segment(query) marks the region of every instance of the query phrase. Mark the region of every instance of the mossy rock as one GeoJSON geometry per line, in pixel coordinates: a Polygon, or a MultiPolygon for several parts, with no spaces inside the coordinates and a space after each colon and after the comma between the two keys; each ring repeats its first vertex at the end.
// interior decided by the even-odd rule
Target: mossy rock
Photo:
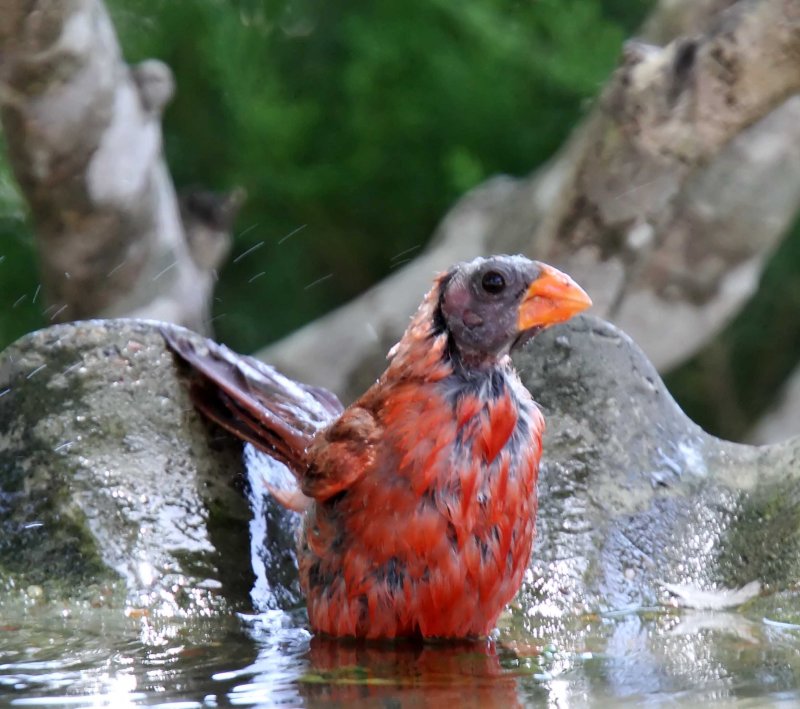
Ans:
{"type": "Polygon", "coordinates": [[[0,573],[7,586],[41,588],[48,598],[74,598],[99,587],[123,584],[125,602],[147,609],[167,603],[179,610],[246,606],[252,579],[248,538],[249,510],[241,491],[243,472],[240,444],[206,425],[195,413],[171,354],[167,351],[156,323],[119,320],[83,322],[56,326],[27,335],[0,354],[0,573]]]}

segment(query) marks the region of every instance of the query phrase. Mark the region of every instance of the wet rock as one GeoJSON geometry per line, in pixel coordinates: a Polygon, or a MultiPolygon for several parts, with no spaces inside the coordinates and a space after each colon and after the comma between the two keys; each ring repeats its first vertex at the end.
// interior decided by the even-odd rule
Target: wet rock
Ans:
{"type": "Polygon", "coordinates": [[[755,594],[736,594],[741,587],[767,594],[792,588],[800,574],[800,438],[761,448],[722,441],[707,434],[688,419],[670,396],[650,362],[627,336],[604,321],[586,316],[540,335],[516,360],[523,379],[545,412],[547,427],[539,490],[540,506],[534,556],[517,608],[535,616],[563,617],[576,612],[603,612],[668,603],[692,605],[691,598],[704,598],[702,608],[716,592],[720,606],[730,605],[726,599],[745,600],[755,594]]]}
{"type": "Polygon", "coordinates": [[[37,588],[46,599],[85,597],[92,606],[123,602],[146,613],[159,608],[174,613],[247,606],[252,580],[248,537],[249,509],[241,490],[243,475],[240,445],[201,421],[192,406],[185,387],[154,323],[119,320],[86,322],[56,326],[26,336],[0,354],[0,580],[5,590],[37,588]]]}

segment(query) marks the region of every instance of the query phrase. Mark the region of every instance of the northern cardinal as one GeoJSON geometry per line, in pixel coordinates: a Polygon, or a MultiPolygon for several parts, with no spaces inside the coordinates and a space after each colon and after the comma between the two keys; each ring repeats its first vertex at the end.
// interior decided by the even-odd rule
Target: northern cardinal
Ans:
{"type": "Polygon", "coordinates": [[[280,503],[305,513],[298,541],[299,574],[313,630],[335,636],[390,638],[402,636],[461,638],[486,635],[518,589],[531,554],[537,505],[536,484],[544,423],[541,413],[514,371],[509,353],[544,328],[564,321],[591,305],[588,295],[566,275],[549,266],[518,256],[494,256],[461,263],[437,277],[400,341],[389,351],[387,371],[356,401],[345,409],[333,393],[292,381],[256,359],[241,356],[210,341],[201,349],[173,330],[164,333],[172,349],[193,368],[192,400],[208,417],[288,466],[296,479],[296,488],[271,490],[280,503]]]}

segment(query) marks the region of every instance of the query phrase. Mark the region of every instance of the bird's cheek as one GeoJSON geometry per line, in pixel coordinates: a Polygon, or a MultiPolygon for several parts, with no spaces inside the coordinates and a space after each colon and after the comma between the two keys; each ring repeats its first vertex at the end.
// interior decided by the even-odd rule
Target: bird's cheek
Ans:
{"type": "Polygon", "coordinates": [[[466,310],[463,316],[463,321],[466,326],[471,329],[482,325],[484,321],[482,317],[473,311],[469,310],[466,310]]]}

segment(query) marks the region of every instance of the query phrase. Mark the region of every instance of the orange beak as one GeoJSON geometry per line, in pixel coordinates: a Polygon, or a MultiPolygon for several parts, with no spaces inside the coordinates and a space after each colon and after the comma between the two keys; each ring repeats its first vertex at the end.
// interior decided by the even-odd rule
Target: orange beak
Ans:
{"type": "Polygon", "coordinates": [[[592,305],[592,301],[583,289],[574,282],[570,277],[558,270],[545,264],[539,264],[541,271],[539,277],[532,282],[519,308],[518,317],[518,330],[523,331],[538,327],[545,327],[564,322],[592,305]]]}

